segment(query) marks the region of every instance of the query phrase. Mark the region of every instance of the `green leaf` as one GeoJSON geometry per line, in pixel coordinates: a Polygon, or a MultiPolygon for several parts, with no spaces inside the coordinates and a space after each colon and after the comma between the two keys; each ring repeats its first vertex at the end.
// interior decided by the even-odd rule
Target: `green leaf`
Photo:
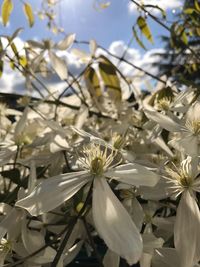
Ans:
{"type": "Polygon", "coordinates": [[[34,23],[34,17],[31,5],[28,3],[24,3],[23,7],[24,11],[29,23],[29,26],[32,27],[34,23]]]}
{"type": "Polygon", "coordinates": [[[141,16],[139,16],[137,20],[137,24],[139,27],[143,35],[152,43],[153,43],[153,39],[150,29],[147,24],[145,18],[141,16]]]}
{"type": "Polygon", "coordinates": [[[6,26],[9,20],[10,15],[13,9],[13,5],[12,0],[4,0],[2,4],[1,10],[1,14],[4,27],[5,26],[6,26]]]}
{"type": "Polygon", "coordinates": [[[99,70],[105,86],[107,90],[109,96],[114,102],[118,102],[121,101],[121,88],[119,79],[117,75],[116,68],[106,57],[102,56],[100,56],[99,70]]]}
{"type": "Polygon", "coordinates": [[[137,42],[141,47],[142,48],[145,50],[147,50],[143,43],[138,36],[137,32],[134,27],[132,27],[134,38],[135,38],[137,42]]]}

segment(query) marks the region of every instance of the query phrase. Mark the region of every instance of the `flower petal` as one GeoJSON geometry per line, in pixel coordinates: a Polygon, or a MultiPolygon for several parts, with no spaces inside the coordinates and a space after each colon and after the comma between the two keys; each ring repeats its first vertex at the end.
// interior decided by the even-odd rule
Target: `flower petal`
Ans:
{"type": "Polygon", "coordinates": [[[114,194],[110,188],[107,182],[104,178],[98,178],[94,180],[93,197],[93,203],[92,208],[94,221],[97,231],[102,238],[105,242],[108,248],[123,258],[125,258],[130,265],[137,262],[140,258],[142,253],[143,246],[141,237],[139,232],[137,228],[131,219],[128,213],[118,199],[114,194]]]}
{"type": "Polygon", "coordinates": [[[28,210],[31,215],[35,216],[40,215],[51,210],[57,207],[65,201],[72,197],[82,187],[88,182],[90,178],[88,176],[87,172],[83,171],[84,172],[78,172],[63,174],[45,180],[36,187],[32,192],[32,193],[23,199],[17,201],[16,205],[25,209],[28,210]]]}
{"type": "Polygon", "coordinates": [[[124,183],[137,186],[155,186],[159,180],[160,179],[158,175],[151,171],[141,165],[134,163],[128,163],[107,171],[104,176],[107,176],[116,180],[118,180],[124,183]]]}
{"type": "MultiPolygon", "coordinates": [[[[17,227],[20,222],[22,214],[16,210],[17,209],[12,208],[5,217],[0,223],[0,241],[5,235],[5,234],[13,230],[13,224],[15,224],[15,230],[18,234],[18,227],[17,227]]],[[[13,239],[13,236],[12,237],[13,239]]]]}
{"type": "Polygon", "coordinates": [[[171,132],[180,132],[181,130],[181,126],[172,119],[169,117],[152,109],[145,109],[145,114],[149,119],[154,121],[158,123],[161,127],[171,132]]]}
{"type": "Polygon", "coordinates": [[[198,137],[198,136],[193,135],[189,133],[185,133],[187,134],[182,134],[181,138],[179,138],[173,139],[168,142],[169,145],[178,150],[186,154],[187,155],[194,156],[198,156],[199,152],[198,137]]]}
{"type": "Polygon", "coordinates": [[[196,250],[198,250],[199,241],[200,237],[200,212],[197,204],[194,198],[190,195],[189,191],[185,191],[182,196],[178,207],[177,212],[176,220],[174,228],[174,239],[175,247],[177,250],[180,257],[181,265],[183,267],[192,267],[197,263],[200,258],[200,252],[196,250]]]}
{"type": "Polygon", "coordinates": [[[153,259],[153,266],[156,267],[176,267],[174,266],[179,267],[181,266],[179,262],[179,258],[177,254],[177,251],[173,248],[158,248],[160,249],[156,249],[155,252],[153,259]]]}
{"type": "Polygon", "coordinates": [[[108,249],[105,255],[104,256],[103,263],[104,267],[119,267],[120,261],[120,257],[115,253],[108,249]]]}

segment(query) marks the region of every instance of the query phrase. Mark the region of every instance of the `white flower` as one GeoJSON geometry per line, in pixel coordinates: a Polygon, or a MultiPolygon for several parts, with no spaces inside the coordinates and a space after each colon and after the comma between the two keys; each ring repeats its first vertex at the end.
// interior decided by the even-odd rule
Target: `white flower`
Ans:
{"type": "Polygon", "coordinates": [[[160,178],[158,176],[144,167],[137,164],[125,164],[117,167],[113,167],[116,165],[115,160],[116,152],[98,144],[92,144],[84,148],[81,154],[80,161],[86,170],[78,172],[59,175],[45,180],[34,189],[30,195],[18,201],[16,205],[26,209],[34,216],[40,215],[57,207],[65,201],[72,197],[76,193],[87,183],[93,182],[93,192],[92,207],[93,217],[97,231],[104,240],[109,249],[116,253],[127,260],[129,264],[136,263],[140,258],[142,251],[142,240],[138,230],[128,213],[110,188],[105,178],[111,178],[124,183],[137,186],[143,185],[150,186],[154,186],[160,178]]]}
{"type": "Polygon", "coordinates": [[[174,241],[175,247],[178,253],[180,260],[181,267],[193,267],[193,265],[197,264],[200,259],[200,211],[195,199],[195,192],[200,192],[200,180],[198,176],[199,173],[198,168],[198,162],[197,158],[193,159],[189,156],[181,162],[181,166],[174,171],[169,169],[168,173],[172,176],[167,178],[170,186],[169,186],[172,191],[176,197],[181,194],[182,194],[179,205],[178,204],[176,219],[174,229],[174,241]]]}
{"type": "Polygon", "coordinates": [[[145,112],[146,116],[150,119],[156,122],[163,128],[171,132],[178,132],[181,136],[177,138],[170,141],[169,144],[179,150],[187,154],[188,155],[195,155],[195,156],[199,154],[199,150],[200,122],[200,102],[198,101],[197,101],[189,108],[185,116],[184,120],[181,121],[177,118],[171,113],[171,117],[158,112],[153,109],[146,109],[145,112]]]}
{"type": "Polygon", "coordinates": [[[200,211],[195,199],[191,195],[189,191],[185,191],[182,196],[177,210],[177,214],[174,229],[174,244],[180,258],[181,267],[192,267],[197,264],[200,259],[200,211]]]}
{"type": "Polygon", "coordinates": [[[173,195],[174,193],[176,198],[178,196],[185,191],[189,191],[192,195],[194,191],[199,192],[200,190],[200,177],[198,177],[199,173],[198,166],[198,159],[187,156],[187,158],[181,162],[180,167],[181,168],[177,168],[175,165],[175,170],[173,170],[169,168],[166,169],[169,176],[164,178],[168,179],[167,180],[168,185],[169,183],[169,188],[172,193],[173,195]]]}

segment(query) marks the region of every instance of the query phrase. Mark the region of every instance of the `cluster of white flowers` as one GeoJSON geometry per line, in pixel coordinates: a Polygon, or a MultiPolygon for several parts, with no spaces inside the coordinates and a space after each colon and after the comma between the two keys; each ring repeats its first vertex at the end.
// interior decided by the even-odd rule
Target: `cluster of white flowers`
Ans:
{"type": "MultiPolygon", "coordinates": [[[[180,91],[173,86],[162,85],[151,94],[132,90],[136,98],[131,102],[118,99],[108,94],[104,99],[85,94],[87,105],[81,105],[78,94],[62,98],[63,106],[53,102],[50,95],[48,101],[39,101],[23,98],[18,103],[25,103],[23,111],[11,109],[2,102],[0,106],[0,266],[22,266],[26,267],[53,266],[66,266],[76,258],[81,250],[88,258],[92,255],[97,258],[99,266],[112,267],[120,267],[120,257],[129,265],[140,263],[140,267],[197,267],[200,260],[200,218],[199,203],[200,181],[199,151],[200,145],[200,100],[198,90],[191,88],[180,91]],[[75,104],[76,110],[66,106],[75,104]]],[[[102,56],[100,64],[108,64],[102,56]]]]}

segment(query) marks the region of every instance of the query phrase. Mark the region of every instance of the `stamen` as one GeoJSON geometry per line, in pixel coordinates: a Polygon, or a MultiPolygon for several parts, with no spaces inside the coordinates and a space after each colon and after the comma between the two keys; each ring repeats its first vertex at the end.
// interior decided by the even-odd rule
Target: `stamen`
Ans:
{"type": "Polygon", "coordinates": [[[101,176],[109,167],[112,164],[117,152],[118,151],[116,151],[112,149],[109,150],[107,146],[104,147],[99,144],[92,144],[88,146],[84,146],[82,150],[79,154],[79,160],[82,165],[84,169],[90,170],[91,174],[95,176],[101,176]]]}

